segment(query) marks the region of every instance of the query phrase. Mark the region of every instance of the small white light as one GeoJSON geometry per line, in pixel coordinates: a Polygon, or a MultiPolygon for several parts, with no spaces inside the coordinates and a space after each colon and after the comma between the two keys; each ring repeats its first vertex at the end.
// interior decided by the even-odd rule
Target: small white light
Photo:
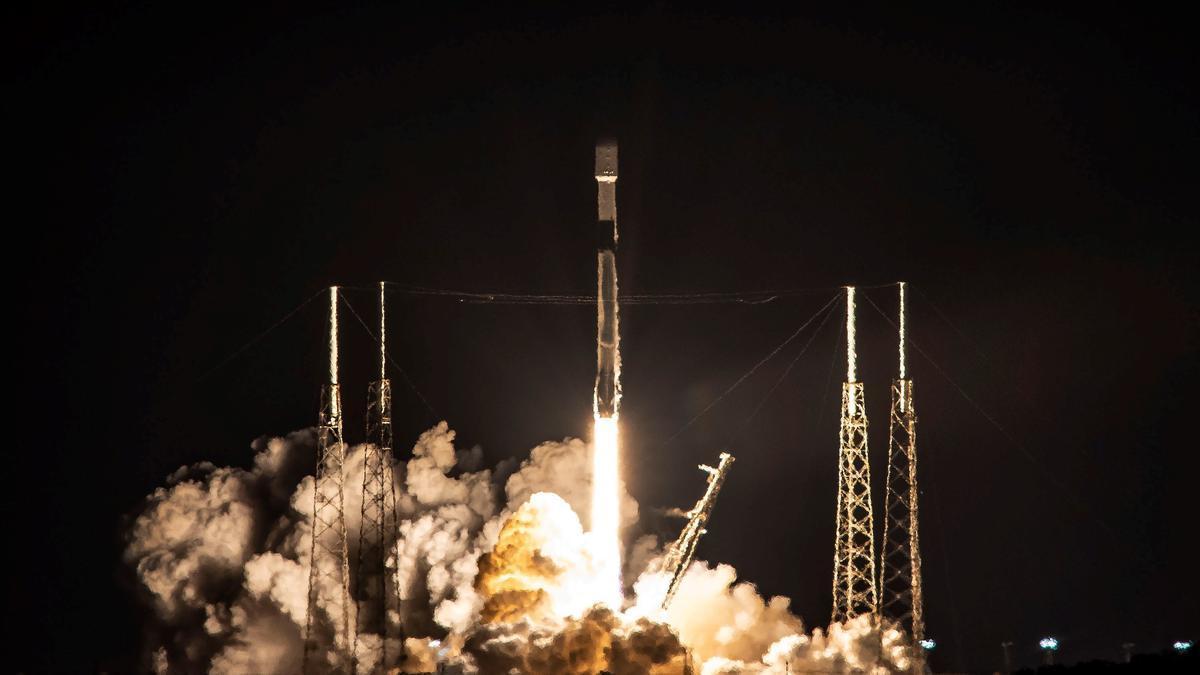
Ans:
{"type": "Polygon", "coordinates": [[[1059,643],[1057,639],[1052,637],[1048,637],[1040,640],[1039,645],[1042,649],[1052,651],[1057,650],[1059,643]]]}
{"type": "Polygon", "coordinates": [[[918,643],[922,648],[928,651],[933,650],[936,646],[936,642],[932,639],[921,639],[918,643]]]}
{"type": "Polygon", "coordinates": [[[1173,643],[1173,648],[1179,653],[1185,653],[1191,649],[1194,643],[1190,640],[1184,641],[1177,641],[1173,643]]]}

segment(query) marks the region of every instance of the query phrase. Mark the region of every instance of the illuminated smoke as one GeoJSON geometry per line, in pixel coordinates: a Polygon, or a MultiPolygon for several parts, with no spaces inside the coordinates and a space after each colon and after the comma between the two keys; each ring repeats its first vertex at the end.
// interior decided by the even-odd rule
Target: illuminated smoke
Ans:
{"type": "MultiPolygon", "coordinates": [[[[443,422],[419,436],[408,461],[397,464],[395,473],[402,542],[387,567],[396,577],[402,598],[400,617],[407,635],[401,672],[432,672],[439,663],[458,664],[467,672],[580,673],[681,673],[689,650],[696,672],[713,673],[903,669],[910,649],[900,631],[879,632],[863,619],[808,635],[784,598],[765,599],[730,566],[693,563],[667,613],[658,608],[668,580],[660,572],[641,572],[622,612],[619,605],[596,605],[592,589],[605,570],[579,517],[590,510],[592,447],[577,439],[543,443],[499,484],[492,471],[480,470],[482,450],[455,447],[455,433],[443,422]]],[[[300,669],[311,535],[313,431],[257,442],[252,466],[246,470],[201,463],[175,471],[129,523],[125,554],[153,620],[149,622],[144,669],[162,672],[295,673],[300,669]]],[[[349,449],[345,466],[347,532],[351,542],[358,542],[363,456],[362,446],[349,449]]],[[[636,574],[660,551],[645,537],[630,548],[636,574]]],[[[637,507],[618,479],[615,487],[626,525],[636,519],[637,507]]],[[[378,635],[359,635],[364,643],[379,639],[378,635]]]]}

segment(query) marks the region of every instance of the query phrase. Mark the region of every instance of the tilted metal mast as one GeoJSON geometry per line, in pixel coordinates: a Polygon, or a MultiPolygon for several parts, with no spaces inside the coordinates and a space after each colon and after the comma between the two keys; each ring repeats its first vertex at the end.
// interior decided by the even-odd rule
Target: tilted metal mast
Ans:
{"type": "Polygon", "coordinates": [[[706,492],[692,509],[685,514],[688,521],[677,539],[667,550],[661,565],[662,569],[671,574],[671,579],[661,607],[667,609],[685,573],[693,558],[700,537],[706,532],[705,526],[714,506],[716,498],[735,458],[730,454],[722,452],[719,457],[720,461],[716,468],[705,465],[699,465],[700,469],[708,473],[706,492]]]}
{"type": "Polygon", "coordinates": [[[843,622],[863,614],[877,614],[878,610],[869,461],[868,456],[867,423],[862,384],[856,376],[855,313],[855,288],[846,287],[847,347],[847,378],[843,386],[840,438],[836,537],[834,562],[832,622],[843,622]]]}
{"type": "Polygon", "coordinates": [[[352,648],[350,630],[348,549],[343,506],[344,501],[343,468],[345,456],[342,410],[338,377],[338,286],[329,288],[330,310],[329,363],[329,382],[322,386],[318,429],[317,452],[314,486],[312,533],[303,669],[307,673],[349,669],[336,654],[349,652],[352,648]],[[327,640],[334,648],[323,665],[314,663],[326,628],[318,617],[318,610],[324,610],[330,632],[327,640]]]}
{"type": "Polygon", "coordinates": [[[906,311],[906,284],[902,281],[899,285],[899,374],[892,387],[885,510],[881,562],[880,601],[884,615],[901,623],[917,642],[924,638],[923,603],[919,533],[916,434],[916,417],[913,405],[913,381],[908,377],[906,362],[907,334],[906,311]]]}
{"type": "Polygon", "coordinates": [[[392,400],[390,382],[386,375],[387,337],[385,283],[379,282],[379,311],[380,321],[379,344],[379,380],[369,383],[362,491],[361,522],[357,563],[355,597],[358,609],[354,649],[354,669],[356,673],[383,672],[403,660],[403,625],[389,626],[389,611],[399,619],[399,599],[394,578],[387,568],[388,555],[394,553],[398,538],[393,458],[392,400]],[[388,648],[388,638],[399,643],[392,650],[388,648]],[[364,640],[363,633],[379,636],[364,640]]]}

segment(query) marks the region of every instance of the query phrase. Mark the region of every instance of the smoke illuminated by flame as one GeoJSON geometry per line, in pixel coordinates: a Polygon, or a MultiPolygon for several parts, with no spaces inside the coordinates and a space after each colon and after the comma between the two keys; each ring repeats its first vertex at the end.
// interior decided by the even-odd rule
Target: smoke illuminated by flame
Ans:
{"type": "Polygon", "coordinates": [[[591,518],[591,534],[592,554],[598,568],[594,600],[620,610],[622,600],[621,564],[619,528],[620,521],[619,446],[618,423],[616,417],[595,417],[594,431],[593,486],[591,518]]]}

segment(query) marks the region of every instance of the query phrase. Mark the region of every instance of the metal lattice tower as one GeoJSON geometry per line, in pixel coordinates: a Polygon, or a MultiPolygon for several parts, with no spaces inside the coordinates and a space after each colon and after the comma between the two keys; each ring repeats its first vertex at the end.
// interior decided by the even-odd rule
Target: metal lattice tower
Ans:
{"type": "Polygon", "coordinates": [[[868,457],[867,422],[862,384],[856,377],[855,324],[855,288],[847,287],[846,325],[847,331],[847,380],[843,385],[840,436],[837,520],[834,562],[832,622],[842,622],[863,614],[878,614],[870,472],[868,457]]]}
{"type": "Polygon", "coordinates": [[[916,642],[924,638],[923,601],[919,533],[916,434],[916,417],[913,405],[913,383],[906,373],[906,341],[907,337],[905,285],[902,281],[899,286],[899,374],[892,386],[885,510],[881,562],[880,600],[883,615],[900,622],[916,642]]]}
{"type": "Polygon", "coordinates": [[[380,333],[380,366],[379,379],[368,386],[367,443],[364,447],[361,522],[354,595],[357,606],[357,622],[354,640],[354,669],[356,673],[383,672],[399,663],[403,656],[403,627],[400,621],[400,602],[394,576],[387,567],[389,555],[394,554],[398,539],[395,485],[393,475],[393,452],[392,402],[390,381],[386,376],[386,317],[385,284],[379,283],[380,333]],[[388,639],[400,644],[398,648],[388,649],[388,639]],[[363,634],[372,634],[379,639],[362,640],[363,634]],[[389,613],[395,616],[394,626],[389,620],[389,613]]]}
{"type": "Polygon", "coordinates": [[[344,499],[344,483],[343,470],[345,451],[341,400],[338,379],[338,326],[337,313],[338,287],[330,287],[329,383],[322,386],[314,490],[311,552],[303,666],[304,673],[345,670],[349,664],[343,663],[335,654],[351,650],[348,551],[343,505],[344,499]],[[329,662],[319,664],[314,661],[324,641],[335,646],[329,662]],[[318,617],[318,613],[325,614],[326,624],[318,617]]]}
{"type": "Polygon", "coordinates": [[[716,499],[735,457],[723,452],[719,456],[720,461],[716,468],[699,464],[699,468],[708,474],[706,491],[691,510],[682,515],[689,519],[676,541],[668,548],[660,567],[672,576],[661,606],[665,610],[672,600],[685,573],[693,558],[700,537],[706,533],[705,526],[714,506],[716,499]]]}

